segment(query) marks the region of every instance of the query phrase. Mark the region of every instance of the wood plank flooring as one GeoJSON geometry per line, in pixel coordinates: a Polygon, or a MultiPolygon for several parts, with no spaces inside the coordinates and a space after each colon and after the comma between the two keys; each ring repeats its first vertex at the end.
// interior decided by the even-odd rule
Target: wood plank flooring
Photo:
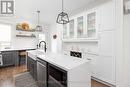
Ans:
{"type": "Polygon", "coordinates": [[[101,83],[94,80],[91,80],[91,87],[110,87],[108,86],[107,86],[101,83]]]}
{"type": "Polygon", "coordinates": [[[13,67],[15,66],[3,68],[0,69],[0,87],[15,87],[14,84],[14,80],[13,76],[23,72],[27,71],[27,69],[25,65],[23,65],[19,67],[13,67]]]}
{"type": "MultiPolygon", "coordinates": [[[[14,77],[13,79],[14,75],[16,75],[20,73],[26,72],[27,70],[26,65],[21,65],[23,66],[13,67],[15,66],[3,68],[0,69],[0,87],[15,87],[14,84],[14,77]]],[[[92,83],[92,87],[110,87],[108,86],[107,86],[94,80],[92,80],[91,85],[92,83]]]]}

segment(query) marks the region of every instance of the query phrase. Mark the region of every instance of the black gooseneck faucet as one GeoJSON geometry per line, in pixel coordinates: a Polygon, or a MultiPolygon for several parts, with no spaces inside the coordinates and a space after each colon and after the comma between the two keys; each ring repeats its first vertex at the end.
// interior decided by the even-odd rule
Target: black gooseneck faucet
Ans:
{"type": "Polygon", "coordinates": [[[45,44],[44,49],[46,53],[47,47],[46,46],[46,42],[45,41],[40,41],[39,46],[40,49],[41,45],[42,42],[45,44]]]}

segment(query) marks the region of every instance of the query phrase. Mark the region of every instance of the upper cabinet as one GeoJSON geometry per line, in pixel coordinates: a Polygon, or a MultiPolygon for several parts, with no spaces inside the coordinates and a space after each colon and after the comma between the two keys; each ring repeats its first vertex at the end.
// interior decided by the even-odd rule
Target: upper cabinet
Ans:
{"type": "Polygon", "coordinates": [[[87,37],[89,38],[93,38],[91,39],[96,38],[97,38],[97,33],[98,27],[99,23],[98,25],[99,21],[98,23],[98,17],[97,10],[91,10],[87,12],[87,26],[86,24],[87,28],[87,37]]]}
{"type": "Polygon", "coordinates": [[[70,19],[69,28],[69,38],[74,38],[74,19],[72,19],[71,21],[70,19]]]}
{"type": "Polygon", "coordinates": [[[100,39],[99,38],[98,32],[106,31],[110,31],[115,29],[115,9],[113,1],[109,1],[111,2],[104,3],[99,6],[98,6],[83,13],[81,13],[70,18],[70,22],[67,24],[63,26],[63,41],[66,42],[64,41],[73,42],[78,42],[85,41],[83,42],[92,41],[96,42],[100,39]]]}
{"type": "Polygon", "coordinates": [[[86,37],[85,30],[86,29],[85,26],[85,16],[81,15],[77,17],[76,20],[76,26],[77,24],[76,28],[77,36],[75,37],[80,38],[85,38],[86,37]]]}
{"type": "Polygon", "coordinates": [[[63,27],[63,39],[67,39],[68,37],[68,26],[67,25],[69,24],[64,24],[63,27]]]}
{"type": "Polygon", "coordinates": [[[70,39],[74,38],[74,37],[75,33],[74,35],[75,30],[74,32],[75,27],[74,24],[75,26],[74,22],[75,24],[74,19],[73,19],[71,20],[70,21],[68,24],[64,24],[63,27],[63,39],[70,39]]]}
{"type": "Polygon", "coordinates": [[[83,41],[97,41],[97,28],[98,30],[97,25],[97,11],[95,10],[93,10],[86,13],[83,13],[75,16],[71,18],[70,17],[70,22],[67,24],[63,25],[63,41],[73,42],[74,40],[74,42],[83,41]]]}
{"type": "Polygon", "coordinates": [[[100,15],[100,26],[99,31],[103,31],[114,30],[115,28],[115,9],[114,4],[111,0],[111,2],[105,3],[99,7],[100,15]]]}

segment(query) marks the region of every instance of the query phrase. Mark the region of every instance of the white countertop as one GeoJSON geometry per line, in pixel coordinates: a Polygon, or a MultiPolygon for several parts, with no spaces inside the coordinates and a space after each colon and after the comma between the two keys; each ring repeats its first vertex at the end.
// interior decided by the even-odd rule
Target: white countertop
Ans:
{"type": "Polygon", "coordinates": [[[36,49],[34,48],[12,48],[8,49],[0,49],[0,51],[10,51],[23,50],[27,50],[36,49]]]}
{"type": "Polygon", "coordinates": [[[63,54],[51,53],[47,53],[44,55],[38,55],[37,57],[50,63],[65,70],[68,71],[81,65],[82,64],[89,62],[90,61],[86,59],[82,59],[75,57],[68,56],[63,54]]]}

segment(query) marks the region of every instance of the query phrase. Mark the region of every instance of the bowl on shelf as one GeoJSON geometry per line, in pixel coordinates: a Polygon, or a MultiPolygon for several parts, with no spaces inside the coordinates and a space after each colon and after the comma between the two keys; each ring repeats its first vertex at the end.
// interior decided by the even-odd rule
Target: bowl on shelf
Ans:
{"type": "Polygon", "coordinates": [[[22,23],[22,29],[29,30],[29,24],[27,23],[22,23]]]}

